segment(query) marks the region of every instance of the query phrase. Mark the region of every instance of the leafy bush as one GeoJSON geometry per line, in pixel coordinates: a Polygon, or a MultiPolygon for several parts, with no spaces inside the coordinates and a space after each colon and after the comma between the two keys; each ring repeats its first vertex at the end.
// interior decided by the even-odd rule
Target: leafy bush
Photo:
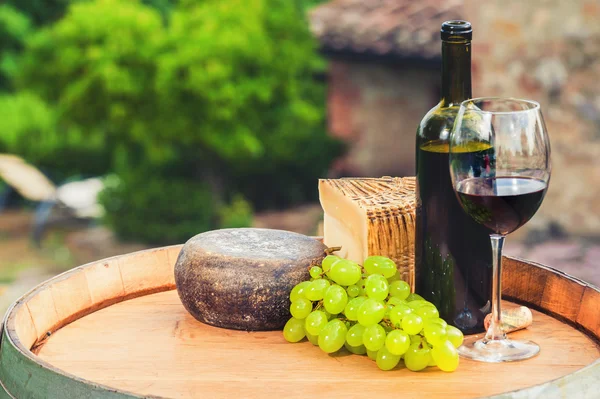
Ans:
{"type": "Polygon", "coordinates": [[[326,135],[324,123],[325,97],[323,83],[315,78],[324,68],[304,19],[302,2],[283,0],[209,0],[151,1],[93,0],[71,4],[65,16],[57,22],[38,31],[28,39],[16,81],[20,88],[29,90],[54,107],[55,125],[74,127],[86,138],[102,131],[104,147],[111,152],[112,169],[121,176],[121,184],[107,191],[103,198],[107,209],[115,215],[108,221],[124,238],[144,236],[150,241],[179,239],[187,234],[218,225],[247,225],[250,209],[234,199],[228,212],[220,208],[238,193],[252,202],[254,208],[279,207],[316,198],[316,179],[326,171],[330,162],[341,150],[339,144],[326,135]],[[176,209],[167,209],[174,201],[176,209]]]}
{"type": "Polygon", "coordinates": [[[167,178],[138,170],[130,173],[123,174],[121,179],[114,177],[106,181],[107,188],[101,193],[101,198],[106,210],[106,221],[114,227],[119,237],[126,240],[142,240],[150,244],[169,244],[182,243],[199,232],[210,230],[214,225],[213,219],[215,211],[210,188],[203,184],[192,184],[188,181],[171,177],[167,178]]]}
{"type": "Polygon", "coordinates": [[[54,22],[64,15],[66,9],[69,4],[80,0],[4,0],[4,3],[15,8],[21,13],[25,15],[37,26],[39,26],[54,22]]]}
{"type": "Polygon", "coordinates": [[[24,45],[25,36],[30,32],[31,27],[30,21],[26,16],[7,4],[4,4],[0,6],[0,90],[7,90],[11,88],[10,79],[17,69],[17,57],[24,45]]]}
{"type": "Polygon", "coordinates": [[[250,203],[244,199],[244,197],[238,194],[233,196],[231,203],[220,207],[218,211],[219,219],[219,227],[224,228],[230,228],[247,227],[251,225],[253,212],[250,203]]]}
{"type": "Polygon", "coordinates": [[[98,175],[106,173],[110,165],[107,150],[103,141],[103,135],[98,132],[85,134],[75,127],[65,127],[59,128],[55,111],[37,96],[27,92],[20,92],[15,94],[5,95],[0,95],[0,152],[6,152],[20,155],[40,168],[48,172],[55,181],[59,182],[73,175],[98,175]]]}

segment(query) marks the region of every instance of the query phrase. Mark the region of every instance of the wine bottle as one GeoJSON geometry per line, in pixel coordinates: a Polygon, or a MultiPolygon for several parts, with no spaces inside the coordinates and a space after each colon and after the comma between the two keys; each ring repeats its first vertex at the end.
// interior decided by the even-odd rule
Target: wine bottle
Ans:
{"type": "MultiPolygon", "coordinates": [[[[416,142],[417,200],[415,254],[416,291],[439,308],[441,317],[467,334],[484,331],[484,318],[491,309],[492,256],[488,230],[470,217],[461,207],[453,190],[449,168],[449,136],[461,102],[471,97],[471,44],[472,32],[471,23],[464,21],[449,21],[442,24],[441,32],[442,46],[442,89],[440,102],[424,116],[418,128],[416,142]]],[[[478,153],[487,162],[493,162],[493,154],[489,146],[480,145],[462,149],[466,152],[478,153]]],[[[489,165],[482,165],[483,170],[490,170],[489,165]]]]}

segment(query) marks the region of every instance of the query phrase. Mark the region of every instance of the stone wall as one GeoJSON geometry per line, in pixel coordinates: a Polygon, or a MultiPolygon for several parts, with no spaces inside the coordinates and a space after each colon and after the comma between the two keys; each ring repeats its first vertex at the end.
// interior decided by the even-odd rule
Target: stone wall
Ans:
{"type": "Polygon", "coordinates": [[[484,4],[474,0],[465,0],[466,17],[473,23],[474,31],[473,53],[474,71],[474,96],[509,96],[533,99],[541,103],[551,139],[553,171],[549,191],[541,209],[524,230],[545,229],[554,221],[572,235],[600,236],[600,2],[596,0],[487,0],[484,4]]]}
{"type": "Polygon", "coordinates": [[[330,64],[329,75],[328,121],[331,134],[344,140],[349,144],[347,156],[334,164],[332,174],[336,176],[375,176],[392,175],[401,176],[414,174],[416,129],[423,115],[439,101],[439,71],[435,69],[420,68],[413,65],[387,65],[375,62],[360,63],[333,59],[330,64]]]}

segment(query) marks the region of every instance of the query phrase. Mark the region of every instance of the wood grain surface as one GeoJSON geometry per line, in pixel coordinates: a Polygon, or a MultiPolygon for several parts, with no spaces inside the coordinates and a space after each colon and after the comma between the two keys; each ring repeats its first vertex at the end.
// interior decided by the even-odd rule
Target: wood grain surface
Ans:
{"type": "Polygon", "coordinates": [[[503,293],[517,302],[535,308],[533,325],[527,330],[514,333],[515,338],[532,339],[540,344],[542,351],[538,357],[523,362],[507,364],[484,364],[463,360],[458,371],[446,374],[434,368],[416,374],[402,368],[384,373],[365,357],[343,354],[328,356],[307,342],[292,345],[284,341],[280,332],[249,333],[215,328],[198,323],[184,310],[174,290],[173,267],[182,246],[172,246],[133,253],[102,260],[75,268],[41,284],[13,304],[0,327],[0,398],[121,399],[192,397],[350,397],[378,395],[382,397],[531,399],[600,398],[600,293],[598,288],[546,266],[518,259],[504,258],[503,293]]]}
{"type": "Polygon", "coordinates": [[[142,395],[154,395],[176,398],[205,397],[244,397],[263,398],[273,394],[277,397],[354,397],[358,390],[374,397],[433,398],[471,398],[497,394],[538,384],[569,374],[600,358],[600,351],[592,340],[577,330],[546,315],[534,311],[534,324],[528,330],[512,334],[516,338],[534,339],[543,348],[539,356],[527,361],[508,364],[485,364],[462,359],[459,369],[453,373],[445,373],[434,367],[418,374],[401,367],[389,372],[380,371],[366,356],[349,355],[346,351],[331,357],[306,341],[295,344],[286,343],[280,332],[241,332],[212,327],[196,321],[185,310],[174,290],[142,297],[114,305],[76,321],[56,332],[39,351],[41,359],[67,372],[91,381],[142,395]]]}

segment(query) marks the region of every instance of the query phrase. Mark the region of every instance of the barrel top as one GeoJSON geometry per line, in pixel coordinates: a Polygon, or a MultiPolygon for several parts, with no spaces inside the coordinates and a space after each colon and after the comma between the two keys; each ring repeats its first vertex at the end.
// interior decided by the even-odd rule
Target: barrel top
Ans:
{"type": "Polygon", "coordinates": [[[81,266],[40,285],[14,304],[5,318],[0,349],[0,383],[13,397],[112,398],[167,397],[193,397],[203,393],[212,397],[284,395],[290,397],[307,395],[354,396],[358,390],[383,396],[426,397],[453,397],[558,398],[567,393],[574,397],[595,397],[600,390],[600,292],[597,288],[545,266],[506,257],[504,264],[504,294],[517,302],[534,308],[534,324],[527,330],[513,333],[515,338],[535,340],[542,348],[539,356],[524,362],[505,364],[483,364],[462,359],[459,369],[453,373],[444,373],[435,368],[415,374],[403,368],[383,373],[366,357],[345,354],[327,355],[306,341],[296,344],[286,343],[280,332],[244,332],[221,329],[199,323],[185,311],[174,289],[173,267],[182,246],[173,246],[124,255],[81,266]]]}
{"type": "Polygon", "coordinates": [[[175,290],[133,299],[96,312],[57,331],[39,351],[40,358],[60,369],[88,380],[138,394],[166,397],[192,397],[201,392],[211,397],[231,398],[243,392],[244,396],[262,398],[272,395],[291,398],[318,397],[325,393],[338,397],[353,397],[357,389],[382,398],[392,397],[437,398],[443,393],[445,398],[474,398],[499,394],[510,389],[521,389],[564,376],[591,363],[600,357],[600,351],[592,340],[580,332],[549,316],[534,311],[534,325],[529,330],[515,333],[514,338],[533,339],[542,347],[541,355],[529,361],[503,365],[479,363],[462,359],[459,369],[452,374],[437,370],[415,373],[403,368],[384,373],[367,357],[340,353],[330,357],[306,340],[295,344],[286,343],[280,331],[251,333],[221,329],[197,322],[183,309],[175,290]]]}

